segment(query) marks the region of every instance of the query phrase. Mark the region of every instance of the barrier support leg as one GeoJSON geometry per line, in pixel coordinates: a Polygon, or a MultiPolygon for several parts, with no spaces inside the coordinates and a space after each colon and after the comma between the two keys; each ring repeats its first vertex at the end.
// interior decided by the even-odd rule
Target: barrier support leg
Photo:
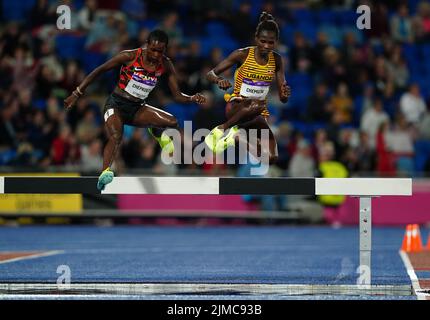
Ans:
{"type": "Polygon", "coordinates": [[[359,271],[360,275],[359,279],[356,284],[371,286],[371,260],[372,238],[372,228],[371,224],[372,212],[371,203],[372,197],[368,196],[359,196],[359,205],[360,211],[359,216],[360,220],[359,225],[359,229],[360,261],[359,271]]]}

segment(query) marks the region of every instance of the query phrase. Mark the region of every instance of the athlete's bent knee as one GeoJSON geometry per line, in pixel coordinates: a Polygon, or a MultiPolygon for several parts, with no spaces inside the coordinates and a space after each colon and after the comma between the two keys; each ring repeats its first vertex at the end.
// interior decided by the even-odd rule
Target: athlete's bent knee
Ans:
{"type": "Polygon", "coordinates": [[[178,126],[178,122],[176,118],[172,117],[167,120],[166,127],[171,128],[177,128],[178,126]]]}

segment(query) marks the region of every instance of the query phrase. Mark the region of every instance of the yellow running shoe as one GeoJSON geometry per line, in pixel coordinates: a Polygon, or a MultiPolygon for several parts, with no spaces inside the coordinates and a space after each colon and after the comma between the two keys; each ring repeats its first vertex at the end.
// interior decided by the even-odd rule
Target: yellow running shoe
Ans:
{"type": "Polygon", "coordinates": [[[215,127],[205,138],[205,142],[209,149],[215,152],[216,146],[218,142],[222,137],[224,133],[225,132],[217,127],[215,127]]]}
{"type": "Polygon", "coordinates": [[[239,129],[237,125],[231,128],[226,136],[221,138],[217,143],[215,149],[214,148],[214,153],[218,154],[224,152],[228,147],[236,145],[235,144],[235,135],[238,133],[239,129]]]}
{"type": "Polygon", "coordinates": [[[112,182],[114,175],[113,170],[112,172],[108,166],[101,174],[100,174],[97,185],[98,190],[102,191],[103,190],[104,190],[106,185],[112,182]]]}
{"type": "Polygon", "coordinates": [[[174,145],[173,141],[168,135],[163,132],[160,137],[155,136],[152,131],[152,128],[148,128],[148,132],[156,139],[163,151],[169,153],[167,154],[172,154],[174,151],[174,145]]]}

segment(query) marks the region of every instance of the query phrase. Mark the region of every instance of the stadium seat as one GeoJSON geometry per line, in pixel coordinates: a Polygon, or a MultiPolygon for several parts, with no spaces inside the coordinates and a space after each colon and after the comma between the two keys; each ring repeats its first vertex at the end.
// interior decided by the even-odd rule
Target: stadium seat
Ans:
{"type": "Polygon", "coordinates": [[[339,28],[332,24],[325,24],[320,27],[319,31],[321,31],[327,34],[329,44],[336,47],[340,47],[342,42],[342,34],[339,28]]]}
{"type": "Polygon", "coordinates": [[[18,21],[22,22],[26,20],[29,12],[35,4],[36,0],[17,1],[13,1],[3,0],[2,2],[3,16],[4,20],[9,21],[18,21]]]}
{"type": "Polygon", "coordinates": [[[46,107],[47,103],[45,99],[37,99],[32,101],[33,106],[37,108],[38,109],[44,110],[46,107]]]}
{"type": "Polygon", "coordinates": [[[222,38],[225,36],[230,34],[229,30],[223,23],[219,22],[208,22],[205,27],[205,33],[210,37],[218,38],[222,38]]]}
{"type": "Polygon", "coordinates": [[[430,158],[430,141],[423,140],[419,140],[414,143],[415,154],[415,171],[419,173],[423,171],[428,160],[429,162],[430,158]]]}
{"type": "Polygon", "coordinates": [[[337,17],[335,12],[332,10],[326,10],[322,9],[317,12],[317,20],[319,23],[320,24],[325,24],[332,25],[336,24],[337,17]]]}
{"type": "Polygon", "coordinates": [[[314,23],[316,17],[313,11],[308,9],[298,9],[293,11],[292,10],[292,15],[295,24],[304,24],[302,25],[314,23]]]}
{"type": "Polygon", "coordinates": [[[138,21],[139,28],[142,29],[146,29],[144,28],[151,30],[155,28],[159,23],[157,20],[151,19],[146,19],[138,21]]]}
{"type": "Polygon", "coordinates": [[[104,63],[107,59],[107,55],[105,54],[87,51],[83,51],[81,57],[83,64],[84,69],[87,74],[94,70],[95,68],[104,63]]]}
{"type": "Polygon", "coordinates": [[[345,27],[349,27],[357,29],[356,28],[356,22],[359,15],[357,14],[355,10],[343,10],[338,12],[338,19],[341,25],[342,25],[345,27]]]}
{"type": "Polygon", "coordinates": [[[6,165],[12,160],[16,157],[16,150],[14,150],[10,149],[10,150],[1,151],[0,154],[0,165],[6,165]]]}
{"type": "Polygon", "coordinates": [[[55,45],[56,51],[59,57],[63,59],[78,59],[83,51],[86,39],[86,36],[80,36],[68,34],[58,34],[55,39],[55,45]]]}

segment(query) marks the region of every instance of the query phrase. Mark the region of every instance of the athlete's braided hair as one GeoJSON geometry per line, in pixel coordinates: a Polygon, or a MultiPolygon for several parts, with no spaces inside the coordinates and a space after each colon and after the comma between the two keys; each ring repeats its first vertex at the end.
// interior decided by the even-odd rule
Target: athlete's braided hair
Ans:
{"type": "Polygon", "coordinates": [[[257,25],[256,34],[257,38],[263,30],[267,31],[271,31],[275,33],[276,37],[276,39],[279,39],[279,28],[277,23],[272,15],[264,11],[260,14],[259,20],[259,24],[257,25]]]}
{"type": "Polygon", "coordinates": [[[154,30],[148,35],[147,42],[149,43],[153,41],[156,41],[167,44],[166,45],[167,47],[168,43],[168,36],[166,32],[162,30],[158,29],[155,30],[154,30]]]}

